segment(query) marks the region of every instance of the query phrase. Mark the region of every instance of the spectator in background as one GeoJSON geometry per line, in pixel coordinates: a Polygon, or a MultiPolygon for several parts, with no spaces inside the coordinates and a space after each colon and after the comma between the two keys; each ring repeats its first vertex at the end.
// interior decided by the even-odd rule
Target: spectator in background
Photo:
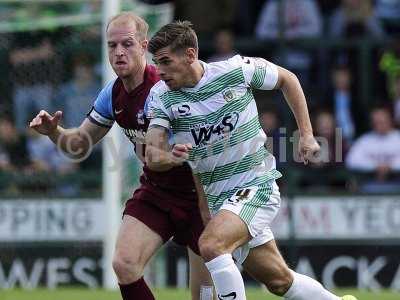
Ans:
{"type": "MultiPolygon", "coordinates": [[[[259,17],[256,27],[256,37],[259,39],[276,39],[280,37],[280,14],[279,10],[281,4],[283,10],[283,28],[282,36],[288,40],[306,38],[314,38],[319,37],[322,31],[322,18],[317,3],[313,0],[285,0],[281,3],[276,0],[266,1],[259,17]]],[[[307,85],[309,78],[309,70],[312,64],[312,56],[304,50],[291,48],[285,53],[279,53],[277,59],[283,65],[294,71],[302,83],[307,85]]]]}
{"type": "Polygon", "coordinates": [[[300,185],[312,189],[317,189],[330,187],[336,189],[344,189],[346,184],[347,179],[346,172],[344,168],[344,158],[348,148],[346,143],[342,138],[340,131],[336,127],[335,116],[329,111],[323,110],[315,113],[313,120],[313,127],[316,138],[321,147],[318,156],[311,160],[309,164],[313,171],[310,173],[303,165],[298,165],[297,167],[304,176],[300,176],[299,181],[300,185]]]}
{"type": "MultiPolygon", "coordinates": [[[[27,191],[31,191],[39,189],[43,189],[47,190],[51,187],[52,183],[49,174],[64,175],[72,173],[76,170],[78,165],[73,163],[57,150],[56,146],[50,142],[47,138],[30,129],[26,134],[18,131],[9,116],[3,115],[0,118],[0,173],[0,180],[6,180],[9,184],[13,185],[12,189],[18,192],[27,191]]],[[[76,185],[69,183],[55,186],[59,194],[71,196],[78,191],[76,185]]],[[[10,187],[4,187],[4,183],[0,181],[0,187],[8,189],[10,187]]]]}
{"type": "Polygon", "coordinates": [[[49,175],[50,174],[56,175],[59,178],[55,182],[54,188],[58,195],[65,196],[76,196],[79,191],[79,184],[70,180],[64,183],[60,176],[64,176],[70,174],[72,174],[78,170],[79,164],[73,162],[60,150],[45,136],[38,133],[32,129],[28,129],[27,138],[27,147],[29,155],[32,161],[42,166],[41,170],[49,175]]]}
{"type": "Polygon", "coordinates": [[[40,190],[43,191],[48,189],[49,185],[49,180],[43,180],[42,174],[44,174],[48,170],[47,161],[40,161],[33,158],[29,152],[28,143],[28,137],[23,133],[19,132],[9,116],[5,115],[0,117],[0,144],[2,148],[2,161],[0,164],[0,188],[8,193],[19,194],[22,192],[28,192],[40,190]]]}
{"type": "MultiPolygon", "coordinates": [[[[315,37],[321,35],[322,25],[321,16],[316,2],[312,0],[283,0],[283,7],[284,20],[283,27],[283,36],[288,39],[315,37]]],[[[257,37],[261,39],[275,39],[279,37],[280,31],[279,25],[280,27],[279,1],[275,0],[265,1],[264,6],[259,16],[256,32],[257,37]]]]}
{"type": "Polygon", "coordinates": [[[387,34],[399,33],[400,29],[400,0],[376,0],[376,5],[375,3],[377,17],[381,20],[387,34]]]}
{"type": "Polygon", "coordinates": [[[310,163],[312,167],[317,168],[323,168],[327,170],[330,168],[335,169],[338,167],[343,166],[344,156],[347,150],[347,143],[343,140],[339,130],[337,130],[335,118],[331,112],[327,111],[320,111],[316,116],[314,120],[314,124],[315,132],[317,139],[320,143],[321,148],[320,155],[316,161],[311,161],[310,163]]]}
{"type": "Polygon", "coordinates": [[[60,87],[59,91],[56,95],[55,102],[57,109],[63,111],[64,113],[63,117],[65,126],[69,128],[74,127],[79,127],[81,121],[86,115],[92,106],[95,99],[100,89],[100,81],[96,78],[91,60],[87,55],[79,55],[73,58],[72,66],[73,76],[71,80],[60,87]]]}
{"type": "Polygon", "coordinates": [[[333,96],[335,116],[336,123],[338,127],[342,129],[343,139],[349,144],[351,143],[354,137],[355,131],[354,123],[351,110],[352,101],[351,88],[352,78],[350,69],[345,65],[339,65],[334,68],[332,76],[333,82],[333,96]]]}
{"type": "Polygon", "coordinates": [[[30,116],[39,109],[51,109],[52,104],[51,101],[53,94],[53,86],[60,78],[62,67],[51,40],[47,37],[37,36],[33,34],[17,38],[12,50],[10,52],[9,59],[12,66],[13,102],[13,111],[16,126],[20,132],[25,131],[30,116]]]}
{"type": "MultiPolygon", "coordinates": [[[[11,168],[8,156],[3,144],[1,142],[0,144],[0,172],[3,171],[11,171],[11,168]]],[[[2,124],[1,126],[2,120],[0,120],[0,136],[1,134],[1,130],[2,124]]]]}
{"type": "Polygon", "coordinates": [[[8,158],[4,150],[0,144],[0,172],[2,171],[6,171],[8,170],[9,164],[8,158]]]}
{"type": "Polygon", "coordinates": [[[8,125],[6,121],[2,115],[0,115],[0,192],[3,194],[10,194],[10,193],[14,194],[18,192],[17,186],[13,183],[13,179],[11,175],[15,168],[11,163],[8,153],[7,145],[3,141],[7,136],[6,130],[8,130],[8,125]]]}
{"type": "Polygon", "coordinates": [[[34,161],[39,163],[44,166],[42,169],[53,174],[66,174],[76,170],[78,165],[74,163],[70,160],[63,154],[57,148],[48,138],[42,135],[31,129],[28,129],[27,140],[27,147],[29,154],[30,158],[34,161]]]}
{"type": "Polygon", "coordinates": [[[30,173],[34,170],[42,170],[46,167],[39,163],[34,164],[31,159],[28,149],[27,144],[27,138],[25,134],[19,132],[13,123],[11,117],[4,115],[0,117],[0,144],[3,150],[3,162],[2,167],[4,171],[17,172],[25,172],[30,173]]]}
{"type": "Polygon", "coordinates": [[[216,50],[216,51],[208,60],[208,62],[213,62],[225,60],[230,58],[237,54],[233,47],[234,39],[232,32],[228,30],[221,30],[216,33],[216,34],[214,38],[214,46],[216,50]]]}
{"type": "Polygon", "coordinates": [[[382,27],[374,11],[372,4],[370,0],[342,0],[340,6],[335,11],[331,17],[330,24],[330,35],[334,37],[347,37],[370,36],[377,38],[381,38],[385,35],[382,27]]]}
{"type": "Polygon", "coordinates": [[[399,191],[400,189],[400,180],[399,176],[400,168],[400,131],[394,128],[390,110],[386,108],[374,108],[371,112],[372,131],[365,134],[355,141],[350,150],[346,159],[346,164],[347,168],[353,171],[366,174],[369,178],[361,183],[361,191],[373,193],[399,191]],[[371,180],[369,174],[373,173],[375,178],[371,180]]]}

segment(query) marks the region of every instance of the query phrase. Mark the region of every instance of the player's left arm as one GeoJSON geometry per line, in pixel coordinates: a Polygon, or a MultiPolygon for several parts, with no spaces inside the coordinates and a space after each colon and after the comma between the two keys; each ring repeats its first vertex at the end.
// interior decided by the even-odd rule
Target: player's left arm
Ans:
{"type": "Polygon", "coordinates": [[[274,89],[280,89],[282,92],[295,117],[300,134],[299,147],[299,154],[304,163],[306,163],[315,156],[320,149],[320,147],[313,135],[313,131],[310,119],[305,96],[297,76],[293,73],[281,67],[277,66],[278,74],[278,79],[274,89]]]}
{"type": "Polygon", "coordinates": [[[299,149],[299,155],[306,164],[319,150],[319,146],[314,137],[311,123],[307,106],[306,99],[299,81],[295,74],[264,59],[260,58],[246,57],[241,57],[241,65],[244,73],[245,79],[251,88],[266,90],[279,89],[283,92],[284,96],[294,115],[300,132],[299,149]]]}

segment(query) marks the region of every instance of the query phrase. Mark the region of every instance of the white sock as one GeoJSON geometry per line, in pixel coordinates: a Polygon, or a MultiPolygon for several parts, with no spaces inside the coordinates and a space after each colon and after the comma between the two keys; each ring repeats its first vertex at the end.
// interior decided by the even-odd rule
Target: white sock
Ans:
{"type": "Polygon", "coordinates": [[[240,272],[234,262],[232,258],[231,254],[223,254],[213,259],[205,264],[209,271],[211,275],[217,294],[218,299],[229,300],[235,299],[236,300],[246,300],[244,284],[243,279],[240,272]]]}
{"type": "Polygon", "coordinates": [[[323,287],[320,283],[313,279],[307,276],[291,271],[294,278],[293,282],[291,286],[284,296],[284,299],[293,300],[311,300],[315,299],[322,300],[341,300],[341,298],[331,293],[323,287]]]}

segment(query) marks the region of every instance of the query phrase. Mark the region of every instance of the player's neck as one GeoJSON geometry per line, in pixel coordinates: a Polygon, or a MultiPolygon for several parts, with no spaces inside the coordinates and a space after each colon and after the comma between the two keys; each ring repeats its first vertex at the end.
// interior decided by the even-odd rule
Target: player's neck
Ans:
{"type": "Polygon", "coordinates": [[[205,71],[203,65],[197,59],[192,65],[190,69],[190,76],[188,76],[188,80],[186,86],[187,87],[193,87],[197,85],[201,79],[204,74],[205,71]]]}
{"type": "Polygon", "coordinates": [[[146,63],[145,59],[137,68],[132,76],[125,78],[121,78],[123,84],[125,89],[128,93],[132,92],[133,90],[143,83],[146,64],[146,63]]]}

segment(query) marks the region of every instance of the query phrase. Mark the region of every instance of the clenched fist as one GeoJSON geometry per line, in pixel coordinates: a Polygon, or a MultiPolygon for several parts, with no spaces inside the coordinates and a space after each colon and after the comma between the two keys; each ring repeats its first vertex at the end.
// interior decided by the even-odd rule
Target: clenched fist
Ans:
{"type": "Polygon", "coordinates": [[[189,152],[192,148],[192,145],[188,143],[189,144],[175,144],[173,147],[172,151],[172,155],[179,160],[183,161],[181,162],[188,160],[189,156],[189,152]]]}
{"type": "Polygon", "coordinates": [[[307,135],[305,136],[300,136],[299,143],[299,155],[304,164],[306,164],[315,157],[319,154],[320,148],[320,147],[313,135],[307,135]]]}

